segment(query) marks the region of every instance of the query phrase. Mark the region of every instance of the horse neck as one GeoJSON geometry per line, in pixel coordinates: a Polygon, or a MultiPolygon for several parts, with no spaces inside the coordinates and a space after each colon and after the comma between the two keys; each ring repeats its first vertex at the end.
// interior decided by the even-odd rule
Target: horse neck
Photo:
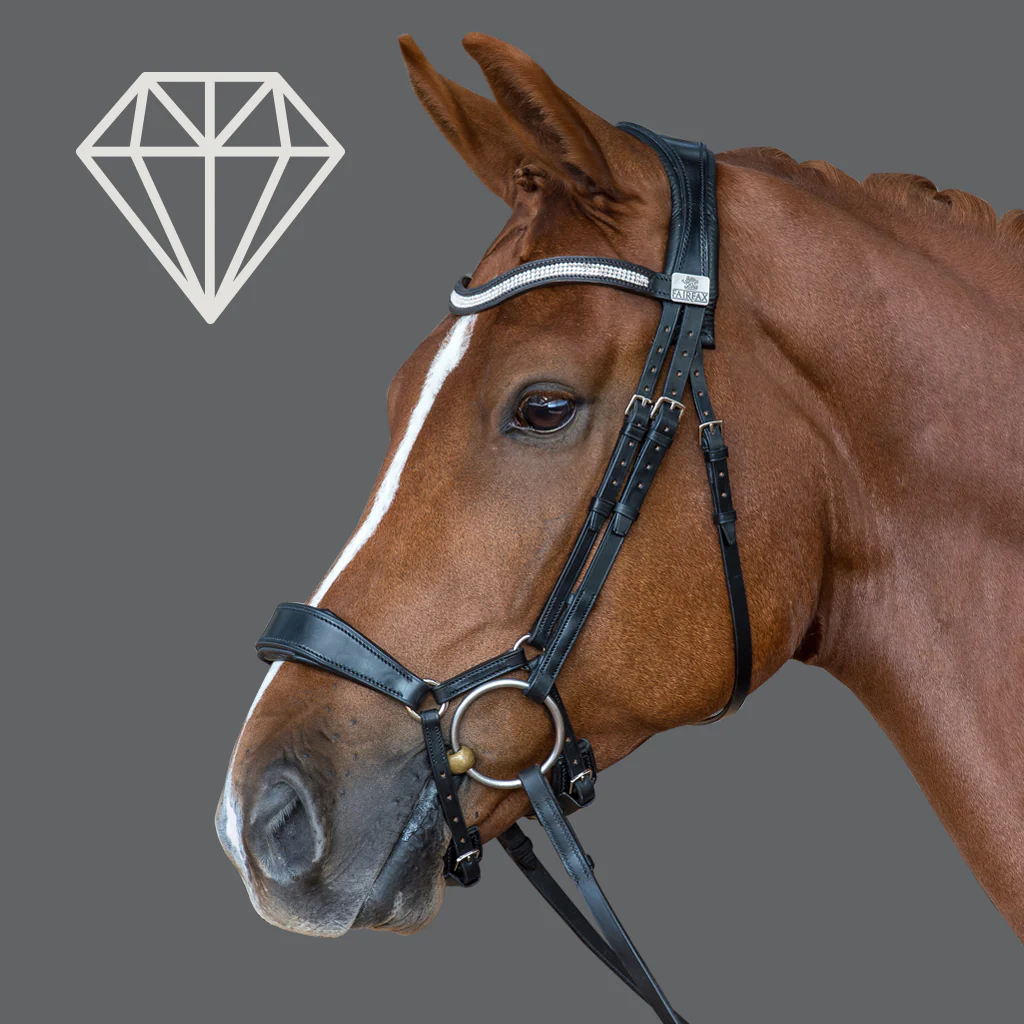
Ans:
{"type": "Polygon", "coordinates": [[[757,411],[766,390],[781,390],[787,411],[781,423],[749,431],[754,443],[772,445],[777,462],[818,466],[819,514],[826,525],[817,612],[798,656],[826,668],[853,691],[894,742],[972,869],[1015,930],[1024,939],[1024,481],[1024,440],[1019,409],[1024,390],[1020,329],[1024,319],[1024,273],[976,233],[946,231],[933,218],[919,228],[908,214],[831,201],[822,191],[749,168],[721,165],[718,179],[722,230],[723,349],[733,322],[751,351],[730,356],[734,364],[748,358],[761,370],[747,381],[752,392],[739,406],[757,411]],[[787,452],[787,438],[802,438],[803,450],[787,452]]]}

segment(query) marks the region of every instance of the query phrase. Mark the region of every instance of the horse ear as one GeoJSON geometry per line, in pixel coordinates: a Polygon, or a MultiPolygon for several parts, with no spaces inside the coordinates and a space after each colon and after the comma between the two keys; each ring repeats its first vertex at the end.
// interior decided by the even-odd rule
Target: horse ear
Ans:
{"type": "Polygon", "coordinates": [[[482,33],[470,33],[463,40],[463,46],[480,66],[500,106],[535,149],[553,165],[553,170],[576,191],[586,195],[601,193],[614,197],[619,194],[613,172],[616,154],[629,149],[626,134],[585,108],[557,86],[537,63],[516,47],[482,33]]]}
{"type": "Polygon", "coordinates": [[[496,103],[471,91],[439,74],[429,62],[411,36],[407,34],[399,37],[400,46],[412,86],[418,98],[437,126],[467,164],[487,187],[511,206],[515,195],[515,171],[522,158],[523,146],[505,115],[496,103]]]}

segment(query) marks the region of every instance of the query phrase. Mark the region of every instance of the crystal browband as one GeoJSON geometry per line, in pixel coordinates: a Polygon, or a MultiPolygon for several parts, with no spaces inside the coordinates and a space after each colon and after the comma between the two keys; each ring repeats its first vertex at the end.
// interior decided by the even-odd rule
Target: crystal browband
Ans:
{"type": "Polygon", "coordinates": [[[679,273],[663,274],[627,261],[597,257],[560,256],[534,261],[505,273],[479,286],[469,287],[469,278],[463,278],[452,291],[449,302],[450,311],[457,316],[474,313],[496,306],[510,297],[535,288],[560,283],[605,284],[660,300],[706,306],[710,297],[710,281],[707,277],[679,273]]]}

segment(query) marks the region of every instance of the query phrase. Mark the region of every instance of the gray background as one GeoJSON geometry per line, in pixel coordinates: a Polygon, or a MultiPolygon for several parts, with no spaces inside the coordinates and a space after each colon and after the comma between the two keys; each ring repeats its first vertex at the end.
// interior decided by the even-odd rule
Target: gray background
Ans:
{"type": "MultiPolygon", "coordinates": [[[[582,950],[498,854],[488,851],[484,885],[451,893],[437,922],[413,938],[362,932],[333,943],[282,933],[259,920],[214,836],[212,814],[232,744],[261,676],[251,645],[278,600],[305,599],[354,526],[386,447],[384,392],[392,373],[441,317],[452,280],[472,267],[505,219],[504,208],[461,164],[412,97],[394,38],[410,30],[442,72],[479,88],[483,80],[458,43],[464,31],[485,30],[524,47],[571,93],[610,120],[628,118],[725,148],[773,144],[801,159],[825,158],[858,177],[875,170],[912,171],[986,197],[1000,211],[1022,204],[1021,15],[1005,3],[519,3],[386,5],[307,3],[22,4],[5,8],[4,21],[4,502],[5,679],[2,723],[6,773],[4,925],[17,984],[4,995],[17,1020],[112,1020],[451,1019],[455,1001],[484,1021],[552,1020],[571,1011],[595,1022],[647,1019],[645,1010],[582,950]],[[279,70],[349,150],[346,157],[215,326],[206,326],[76,158],[74,148],[142,70],[279,70]],[[389,293],[394,269],[402,269],[403,298],[389,293]]],[[[830,676],[791,664],[726,725],[659,736],[602,778],[599,805],[576,820],[626,924],[684,1014],[697,1023],[1021,1020],[1023,950],[970,874],[894,750],[854,699],[830,676]],[[636,861],[636,833],[649,834],[636,861]]]]}

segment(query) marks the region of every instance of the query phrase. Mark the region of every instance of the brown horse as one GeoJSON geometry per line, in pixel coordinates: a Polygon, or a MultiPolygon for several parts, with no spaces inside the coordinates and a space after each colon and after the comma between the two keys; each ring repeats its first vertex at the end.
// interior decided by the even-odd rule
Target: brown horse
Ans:
{"type": "MultiPolygon", "coordinates": [[[[754,640],[754,687],[793,657],[825,667],[853,691],[895,744],[976,876],[1019,937],[1024,933],[1024,211],[997,218],[986,202],[909,175],[873,175],[860,184],[826,163],[799,164],[777,150],[751,149],[718,156],[721,271],[716,350],[706,360],[729,437],[754,640]]],[[[338,613],[423,677],[443,679],[510,645],[532,624],[570,546],[614,440],[658,316],[655,302],[613,289],[567,285],[533,291],[472,317],[446,318],[401,368],[387,394],[392,445],[360,525],[310,601],[338,613]]],[[[445,832],[417,724],[392,699],[308,667],[280,662],[269,671],[235,747],[217,817],[218,832],[261,916],[286,929],[332,937],[358,926],[410,932],[428,923],[441,905],[445,832]]],[[[478,266],[472,282],[486,281],[526,260],[565,254],[603,255],[661,267],[669,218],[667,180],[653,151],[569,98],[526,54],[475,33],[464,40],[494,91],[493,103],[438,75],[408,36],[400,41],[414,89],[436,124],[480,179],[511,206],[511,217],[478,266]]],[[[602,769],[655,733],[700,720],[724,705],[733,681],[731,623],[698,445],[676,444],[558,685],[578,732],[591,740],[602,769]]],[[[467,718],[465,735],[487,774],[507,776],[544,757],[550,744],[548,718],[537,706],[504,690],[481,701],[467,718]]],[[[527,809],[523,792],[486,789],[469,782],[461,804],[487,840],[504,830],[527,809]]]]}

